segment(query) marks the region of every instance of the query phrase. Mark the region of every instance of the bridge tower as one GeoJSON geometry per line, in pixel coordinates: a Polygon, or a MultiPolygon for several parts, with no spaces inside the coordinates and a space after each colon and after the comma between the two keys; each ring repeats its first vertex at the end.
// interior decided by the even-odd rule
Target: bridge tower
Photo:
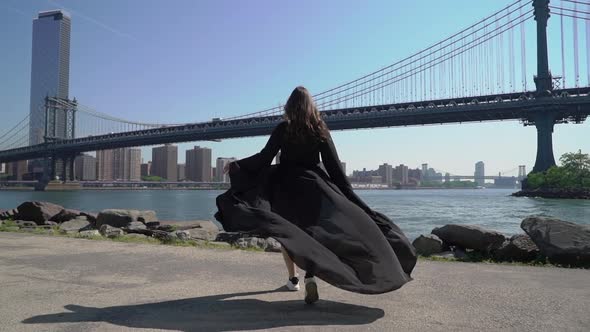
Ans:
{"type": "MultiPolygon", "coordinates": [[[[553,88],[552,83],[552,77],[549,68],[547,42],[547,23],[550,16],[549,0],[533,0],[534,14],[537,27],[537,74],[534,78],[536,86],[536,98],[551,98],[553,88]]],[[[527,119],[529,124],[534,124],[537,129],[537,151],[535,164],[532,171],[535,172],[541,172],[545,171],[556,164],[554,157],[552,145],[552,137],[554,125],[556,121],[556,111],[551,109],[539,109],[531,119],[527,119]]]]}
{"type": "MultiPolygon", "coordinates": [[[[77,102],[75,98],[71,101],[55,97],[45,97],[45,128],[44,143],[50,145],[58,140],[67,139],[75,139],[75,125],[77,102]]],[[[75,180],[74,165],[74,161],[77,154],[73,153],[66,155],[57,155],[51,152],[51,148],[49,148],[50,154],[43,160],[43,176],[39,181],[38,190],[44,190],[47,184],[58,179],[64,183],[75,180]]]]}

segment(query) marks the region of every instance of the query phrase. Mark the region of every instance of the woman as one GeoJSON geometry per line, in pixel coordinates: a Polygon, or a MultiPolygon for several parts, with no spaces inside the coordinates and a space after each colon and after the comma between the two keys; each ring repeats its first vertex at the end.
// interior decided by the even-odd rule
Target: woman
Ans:
{"type": "Polygon", "coordinates": [[[413,247],[399,228],[383,215],[370,209],[354,192],[342,168],[328,129],[321,117],[309,92],[303,87],[297,87],[290,96],[285,106],[285,120],[276,127],[266,145],[259,153],[230,164],[225,170],[230,172],[231,188],[216,199],[218,210],[216,217],[227,231],[247,232],[262,237],[272,237],[281,243],[289,274],[288,289],[299,290],[293,262],[306,271],[305,286],[307,303],[313,303],[319,299],[314,276],[342,289],[363,294],[377,294],[391,291],[399,288],[411,279],[410,274],[416,264],[416,255],[413,247]],[[279,165],[269,165],[280,150],[279,165]],[[320,155],[326,172],[320,166],[320,155]]]}

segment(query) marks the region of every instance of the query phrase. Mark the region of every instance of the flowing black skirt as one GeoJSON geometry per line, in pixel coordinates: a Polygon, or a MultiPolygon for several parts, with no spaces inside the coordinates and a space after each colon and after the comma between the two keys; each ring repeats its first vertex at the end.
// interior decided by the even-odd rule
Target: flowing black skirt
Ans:
{"type": "Polygon", "coordinates": [[[297,266],[312,273],[319,278],[341,289],[364,294],[377,294],[396,290],[411,280],[410,274],[416,263],[415,250],[402,231],[385,216],[353,202],[332,182],[327,174],[319,167],[308,168],[293,166],[273,165],[255,174],[240,170],[230,172],[231,188],[216,198],[218,210],[215,216],[227,232],[247,232],[257,236],[275,238],[284,248],[297,266]]]}

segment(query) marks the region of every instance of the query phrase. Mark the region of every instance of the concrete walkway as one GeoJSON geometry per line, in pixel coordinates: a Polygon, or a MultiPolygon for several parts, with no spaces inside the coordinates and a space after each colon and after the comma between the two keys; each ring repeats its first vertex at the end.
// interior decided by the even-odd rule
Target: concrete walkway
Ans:
{"type": "Polygon", "coordinates": [[[311,331],[323,330],[334,331],[471,331],[494,330],[533,331],[590,331],[590,271],[514,266],[420,261],[414,273],[415,280],[396,292],[375,296],[352,294],[320,282],[320,302],[312,306],[303,304],[303,292],[291,293],[279,288],[286,280],[281,254],[225,250],[216,250],[96,241],[13,233],[0,233],[0,331],[116,331],[135,330],[212,331],[276,330],[311,331]]]}

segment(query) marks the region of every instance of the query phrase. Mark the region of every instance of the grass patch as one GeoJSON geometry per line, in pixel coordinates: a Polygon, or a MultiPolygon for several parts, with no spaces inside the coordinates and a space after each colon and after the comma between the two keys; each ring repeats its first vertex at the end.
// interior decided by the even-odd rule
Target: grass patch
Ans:
{"type": "Polygon", "coordinates": [[[570,267],[568,266],[561,266],[553,264],[548,261],[546,257],[540,256],[533,260],[528,262],[510,261],[500,261],[488,256],[486,256],[479,252],[468,252],[465,258],[446,257],[434,256],[419,256],[418,259],[428,261],[451,262],[480,263],[489,264],[496,264],[518,266],[527,266],[550,267],[570,267]]]}

